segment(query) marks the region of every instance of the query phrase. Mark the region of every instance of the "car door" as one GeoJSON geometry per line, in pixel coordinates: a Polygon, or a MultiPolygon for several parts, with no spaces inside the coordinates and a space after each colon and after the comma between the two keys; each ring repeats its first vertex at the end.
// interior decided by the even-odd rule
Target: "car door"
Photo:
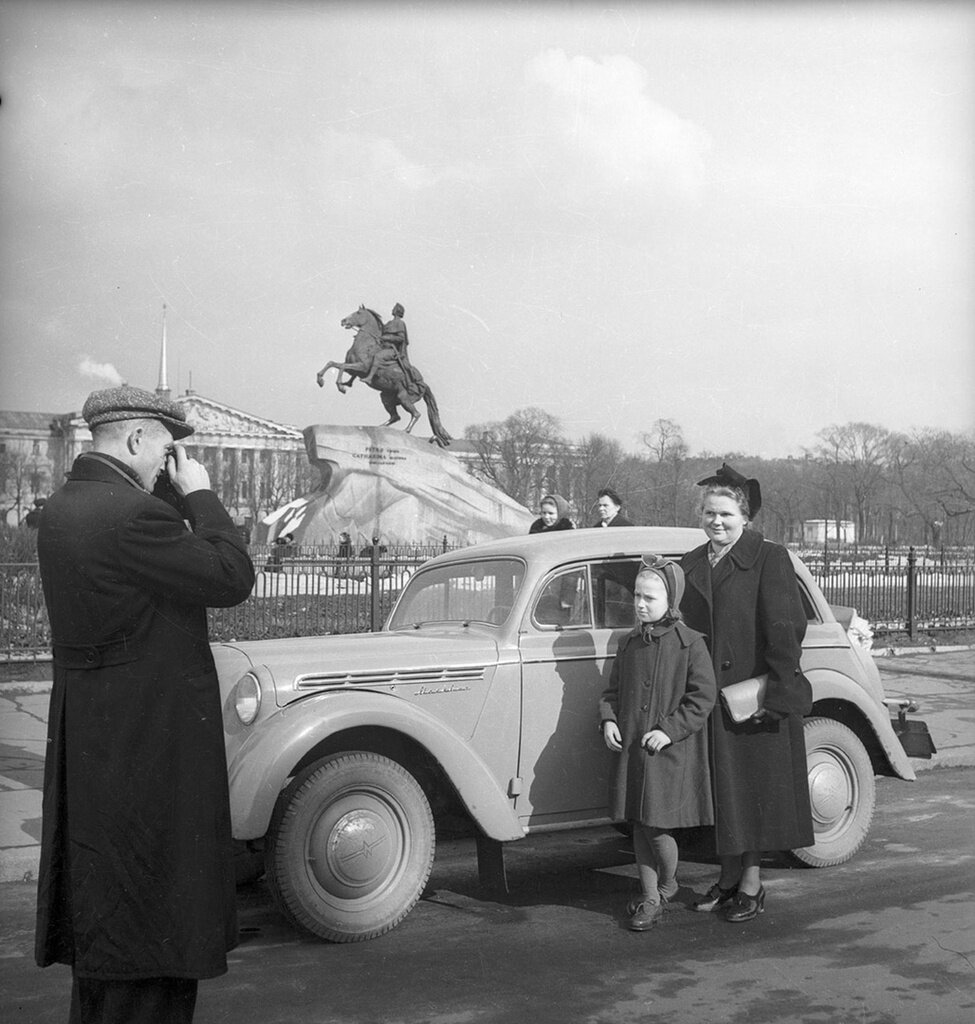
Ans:
{"type": "Polygon", "coordinates": [[[519,641],[522,666],[522,729],[516,810],[523,824],[531,828],[602,819],[607,815],[609,774],[614,755],[604,746],[599,726],[598,702],[607,682],[619,639],[633,626],[632,593],[637,564],[633,559],[584,564],[560,570],[546,578],[538,589],[523,622],[519,641]]]}

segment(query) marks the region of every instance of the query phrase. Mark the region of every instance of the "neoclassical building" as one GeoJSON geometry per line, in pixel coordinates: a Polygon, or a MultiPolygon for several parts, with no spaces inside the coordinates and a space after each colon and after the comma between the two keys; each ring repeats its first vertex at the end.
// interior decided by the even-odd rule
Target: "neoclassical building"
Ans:
{"type": "MultiPolygon", "coordinates": [[[[207,466],[213,486],[239,525],[249,528],[264,515],[311,489],[319,476],[307,460],[302,432],[293,426],[276,423],[187,390],[175,399],[185,410],[188,421],[196,430],[186,443],[187,452],[207,466]]],[[[79,412],[53,413],[0,411],[0,473],[2,488],[0,512],[11,526],[22,522],[38,497],[46,497],[60,486],[75,457],[92,446],[90,432],[79,412]]],[[[170,397],[163,375],[155,393],[170,397]]]]}

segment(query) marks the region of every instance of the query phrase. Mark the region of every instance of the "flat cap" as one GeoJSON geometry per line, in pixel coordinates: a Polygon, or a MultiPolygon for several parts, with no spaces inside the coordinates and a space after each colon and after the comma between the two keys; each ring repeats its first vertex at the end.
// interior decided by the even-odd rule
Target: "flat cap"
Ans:
{"type": "Polygon", "coordinates": [[[135,419],[157,419],[167,427],[176,441],[194,433],[194,428],[187,423],[185,413],[177,403],[147,391],[126,385],[117,387],[94,391],[88,397],[82,409],[82,416],[91,428],[107,423],[135,419]]]}

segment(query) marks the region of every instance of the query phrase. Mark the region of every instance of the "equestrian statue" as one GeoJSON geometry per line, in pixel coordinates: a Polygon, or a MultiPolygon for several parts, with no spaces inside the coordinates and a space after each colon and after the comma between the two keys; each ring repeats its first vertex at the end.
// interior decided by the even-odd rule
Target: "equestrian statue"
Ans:
{"type": "Polygon", "coordinates": [[[358,309],[341,320],[341,327],[357,330],[344,362],[329,361],[317,374],[317,384],[323,388],[325,374],[332,368],[339,370],[335,385],[342,394],[359,378],[380,393],[382,403],[390,417],[382,426],[389,426],[399,421],[398,407],[405,409],[412,417],[405,431],[410,433],[420,416],[415,403],[422,399],[426,404],[433,435],[431,442],[445,448],[453,440],[443,427],[434,395],[408,357],[408,335],[403,318],[405,311],[398,302],[393,308],[391,320],[385,325],[377,313],[361,305],[358,309]],[[343,381],[343,373],[349,376],[343,381]]]}

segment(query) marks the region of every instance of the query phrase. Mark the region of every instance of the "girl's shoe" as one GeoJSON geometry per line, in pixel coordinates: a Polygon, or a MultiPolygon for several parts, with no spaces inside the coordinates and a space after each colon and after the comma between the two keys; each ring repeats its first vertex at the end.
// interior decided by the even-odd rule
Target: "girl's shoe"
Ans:
{"type": "Polygon", "coordinates": [[[725,915],[726,920],[733,923],[742,923],[753,919],[759,914],[764,913],[765,893],[764,887],[761,887],[758,893],[754,896],[739,892],[735,896],[725,915]]]}
{"type": "Polygon", "coordinates": [[[631,904],[634,908],[628,927],[635,931],[644,931],[650,929],[659,922],[663,912],[663,903],[653,903],[643,900],[635,904],[631,904]]]}
{"type": "Polygon", "coordinates": [[[700,912],[708,912],[725,906],[735,897],[738,891],[738,884],[724,890],[715,882],[703,897],[693,903],[693,910],[700,912]]]}

